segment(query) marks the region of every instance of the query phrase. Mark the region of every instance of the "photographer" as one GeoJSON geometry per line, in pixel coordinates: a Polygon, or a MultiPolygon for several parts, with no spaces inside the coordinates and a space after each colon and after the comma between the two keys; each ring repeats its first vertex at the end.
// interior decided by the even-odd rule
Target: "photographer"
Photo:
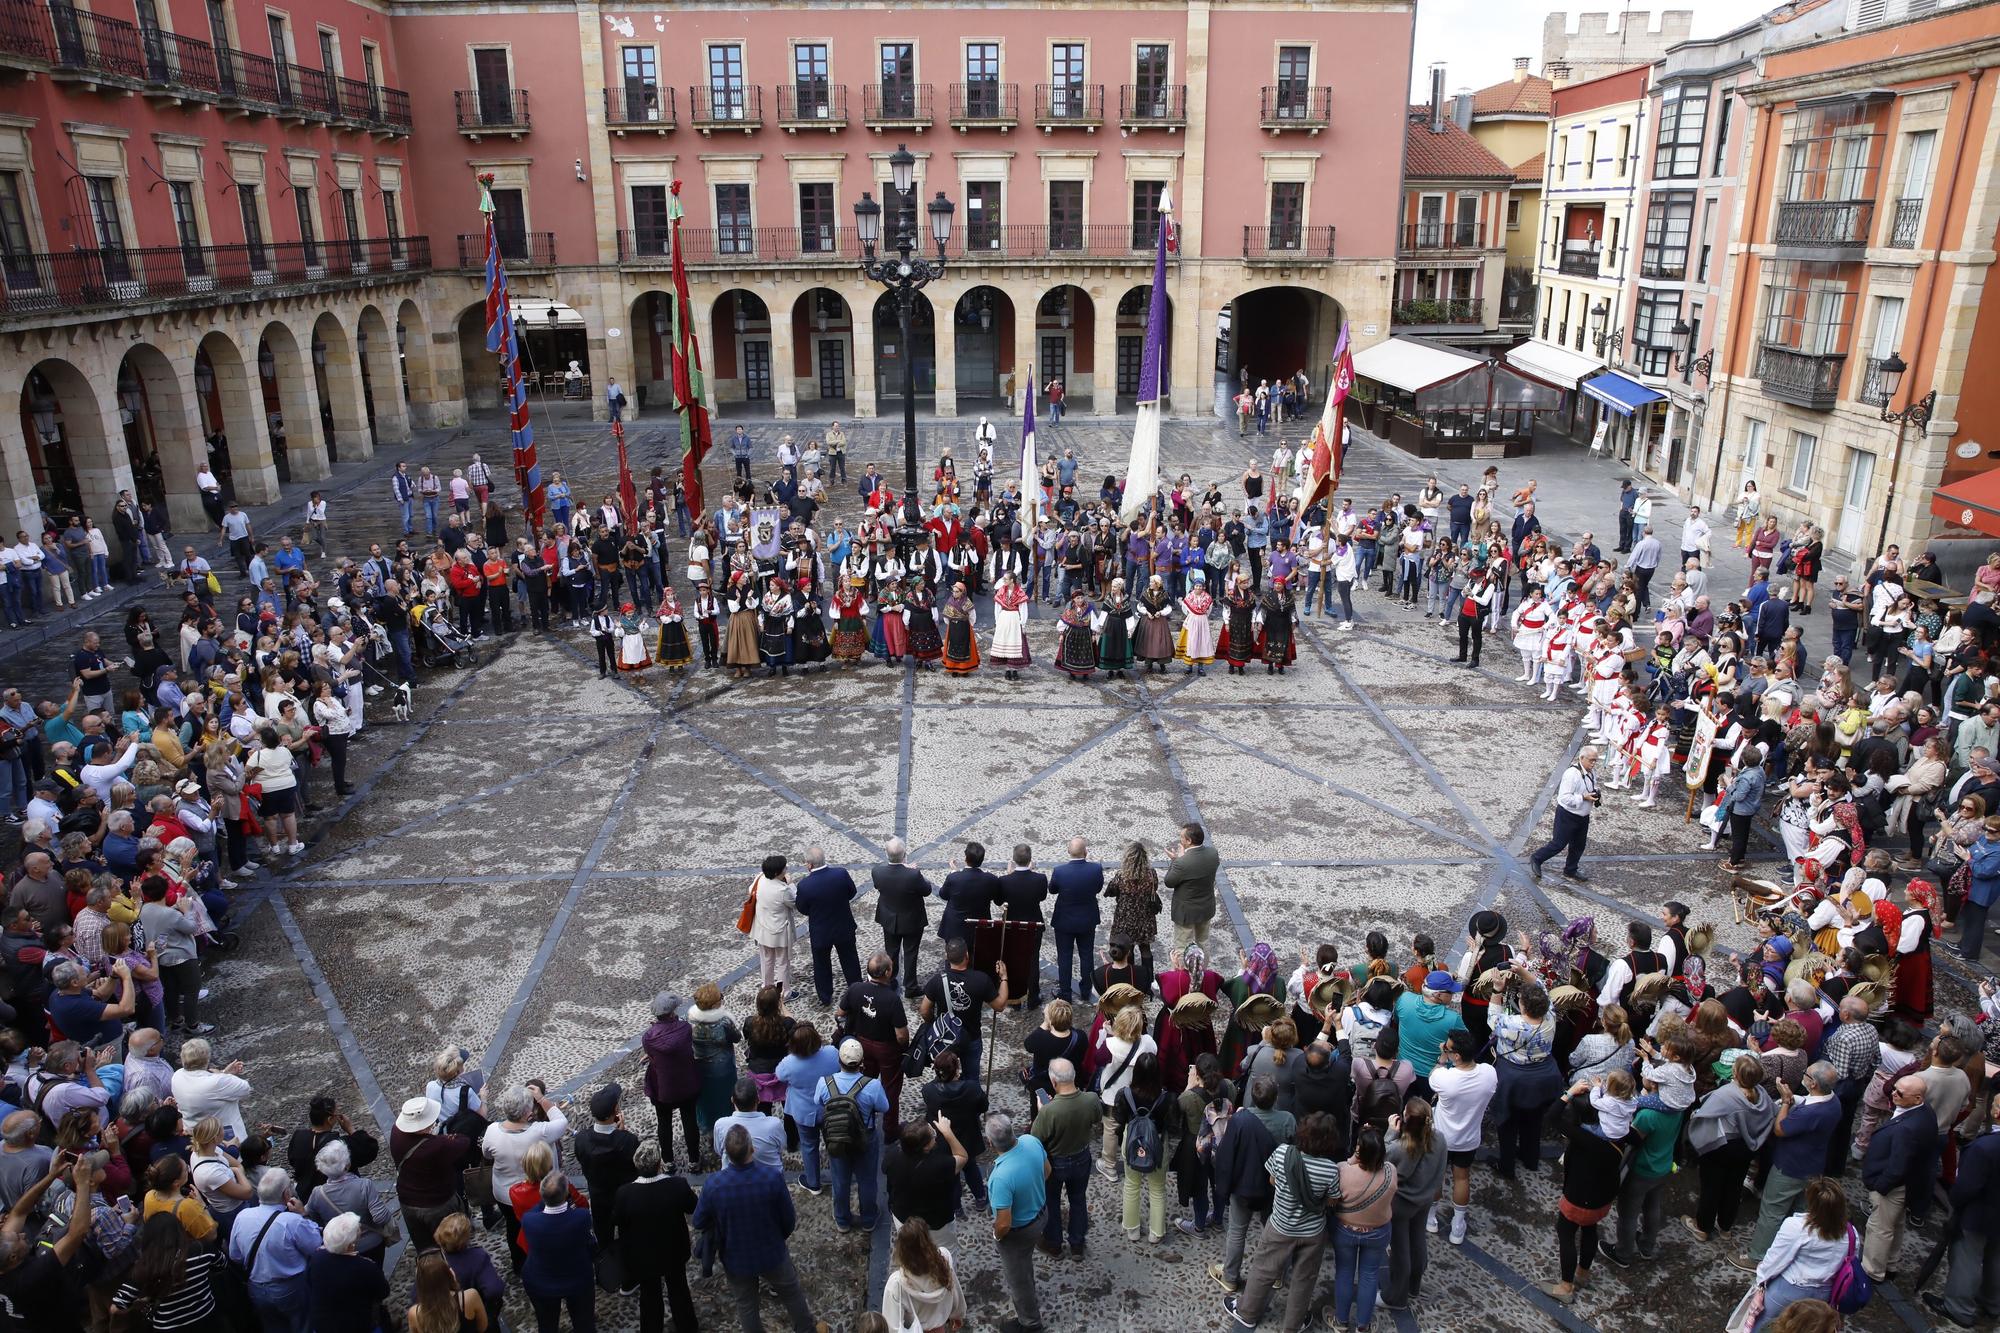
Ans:
{"type": "Polygon", "coordinates": [[[1585,883],[1589,878],[1581,872],[1579,862],[1588,840],[1590,817],[1602,800],[1593,773],[1600,752],[1596,746],[1585,746],[1579,752],[1575,762],[1563,772],[1555,800],[1554,824],[1551,839],[1530,856],[1530,873],[1537,882],[1542,878],[1542,865],[1561,851],[1565,855],[1563,873],[1569,879],[1585,883]]]}

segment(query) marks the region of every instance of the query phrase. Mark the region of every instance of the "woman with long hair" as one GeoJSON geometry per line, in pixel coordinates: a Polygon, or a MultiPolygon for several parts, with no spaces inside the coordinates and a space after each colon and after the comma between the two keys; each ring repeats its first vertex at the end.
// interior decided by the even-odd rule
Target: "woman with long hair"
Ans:
{"type": "Polygon", "coordinates": [[[784,1010],[782,987],[774,984],[761,987],[755,996],[755,1011],[742,1025],[745,1070],[758,1083],[760,1108],[766,1109],[783,1099],[783,1088],[776,1076],[777,1066],[789,1052],[790,1035],[797,1021],[784,1010]]]}
{"type": "Polygon", "coordinates": [[[1783,1222],[1756,1271],[1756,1279],[1741,1308],[1748,1312],[1751,1333],[1763,1333],[1795,1302],[1828,1300],[1833,1278],[1846,1259],[1852,1234],[1845,1190],[1837,1180],[1816,1176],[1806,1185],[1803,1212],[1793,1214],[1783,1222]]]}
{"type": "MultiPolygon", "coordinates": [[[[1386,1158],[1395,1172],[1396,1188],[1389,1222],[1389,1273],[1380,1295],[1382,1303],[1392,1309],[1405,1309],[1417,1300],[1428,1261],[1425,1223],[1430,1207],[1440,1199],[1449,1155],[1434,1131],[1430,1101],[1419,1095],[1410,1099],[1399,1114],[1390,1118],[1391,1137],[1386,1146],[1386,1158]]],[[[1373,1127],[1363,1125],[1363,1132],[1371,1132],[1373,1127]]]]}
{"type": "Polygon", "coordinates": [[[407,1320],[410,1333],[485,1333],[490,1319],[479,1291],[462,1289],[443,1251],[431,1250],[419,1255],[413,1291],[413,1303],[408,1309],[407,1320]]]}
{"type": "Polygon", "coordinates": [[[1132,941],[1137,947],[1144,970],[1149,976],[1153,974],[1153,943],[1157,933],[1157,919],[1160,908],[1159,879],[1144,843],[1136,840],[1127,845],[1118,869],[1106,884],[1105,895],[1115,900],[1110,935],[1132,941]]]}
{"type": "Polygon", "coordinates": [[[147,1218],[139,1230],[135,1264],[112,1298],[112,1315],[124,1314],[130,1330],[172,1330],[176,1333],[218,1333],[226,1326],[218,1311],[213,1280],[224,1259],[218,1249],[193,1249],[187,1232],[171,1213],[161,1212],[147,1218]]]}
{"type": "Polygon", "coordinates": [[[1331,1209],[1335,1269],[1333,1323],[1343,1327],[1368,1328],[1372,1322],[1382,1259],[1390,1244],[1393,1207],[1397,1190],[1397,1170],[1386,1158],[1383,1136],[1371,1125],[1365,1125],[1357,1132],[1355,1154],[1340,1167],[1340,1199],[1331,1209]]]}
{"type": "MultiPolygon", "coordinates": [[[[911,1217],[900,1224],[892,1243],[892,1266],[884,1285],[880,1305],[888,1327],[896,1333],[945,1333],[965,1326],[968,1311],[950,1250],[935,1245],[928,1223],[919,1217],[911,1217]]],[[[416,1330],[412,1333],[435,1333],[431,1330],[416,1330]]]]}

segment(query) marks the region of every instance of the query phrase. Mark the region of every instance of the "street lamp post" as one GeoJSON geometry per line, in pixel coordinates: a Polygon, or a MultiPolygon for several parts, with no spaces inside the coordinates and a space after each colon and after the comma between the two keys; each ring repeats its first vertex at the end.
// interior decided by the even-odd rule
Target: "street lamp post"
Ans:
{"type": "Polygon", "coordinates": [[[1701,373],[1705,380],[1712,377],[1713,348],[1690,360],[1689,353],[1691,349],[1693,329],[1685,320],[1677,319],[1670,331],[1673,359],[1681,370],[1701,373]]]}
{"type": "Polygon", "coordinates": [[[889,244],[896,256],[877,258],[877,244],[881,237],[882,209],[866,191],[854,206],[856,229],[864,251],[860,267],[865,278],[881,283],[895,300],[904,373],[904,504],[902,524],[896,536],[900,555],[907,559],[921,531],[918,488],[914,370],[911,345],[914,304],[917,291],[944,273],[954,207],[941,190],[926,207],[936,258],[925,257],[917,226],[914,191],[914,156],[901,144],[889,160],[897,200],[893,239],[889,244]]]}
{"type": "Polygon", "coordinates": [[[1926,428],[1934,410],[1937,394],[1935,387],[1920,399],[1915,399],[1901,411],[1892,411],[1889,406],[1896,397],[1908,367],[1897,352],[1892,351],[1889,357],[1882,362],[1879,371],[1882,399],[1881,420],[1888,423],[1915,425],[1920,432],[1926,428]]]}

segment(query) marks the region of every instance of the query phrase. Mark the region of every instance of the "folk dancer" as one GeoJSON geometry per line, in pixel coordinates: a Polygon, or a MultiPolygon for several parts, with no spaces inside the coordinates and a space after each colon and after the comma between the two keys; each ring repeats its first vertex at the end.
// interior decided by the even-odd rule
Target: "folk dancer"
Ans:
{"type": "Polygon", "coordinates": [[[792,632],[797,610],[788,585],[783,578],[773,578],[758,606],[758,647],[768,677],[787,674],[793,661],[792,632]]]}
{"type": "Polygon", "coordinates": [[[1625,662],[1616,639],[1609,636],[1609,626],[1601,621],[1586,651],[1590,706],[1586,712],[1585,725],[1587,732],[1600,741],[1605,741],[1608,722],[1608,710],[1621,691],[1625,662]]]}
{"type": "Polygon", "coordinates": [[[924,578],[912,574],[906,581],[907,592],[905,610],[909,649],[920,670],[929,670],[943,657],[943,642],[933,609],[934,601],[932,589],[924,578]]]}
{"type": "Polygon", "coordinates": [[[1149,673],[1165,673],[1167,663],[1174,657],[1174,637],[1171,624],[1173,603],[1162,576],[1156,573],[1151,575],[1136,604],[1138,627],[1135,638],[1136,655],[1149,673]]]}
{"type": "Polygon", "coordinates": [[[1027,609],[1030,597],[1016,573],[1010,569],[998,573],[993,599],[994,625],[989,647],[989,655],[993,663],[1005,668],[1005,677],[1010,680],[1018,679],[1019,670],[1031,665],[1030,652],[1026,637],[1027,609]]]}
{"type": "Polygon", "coordinates": [[[760,660],[758,622],[759,602],[750,573],[738,572],[733,577],[725,604],[729,613],[727,648],[725,660],[736,679],[746,679],[760,660]]]}
{"type": "Polygon", "coordinates": [[[693,660],[686,630],[684,612],[671,585],[665,588],[657,613],[659,627],[656,660],[677,675],[693,660]]]}
{"type": "Polygon", "coordinates": [[[869,637],[865,619],[869,608],[865,594],[867,580],[865,572],[858,572],[848,569],[832,598],[834,622],[831,644],[831,657],[844,670],[860,660],[869,647],[869,637]]]}
{"type": "Polygon", "coordinates": [[[1093,627],[1098,633],[1097,663],[1111,678],[1124,678],[1133,665],[1134,657],[1133,637],[1137,627],[1138,618],[1122,577],[1111,581],[1108,592],[1100,604],[1093,621],[1093,627]]]}
{"type": "Polygon", "coordinates": [[[702,652],[704,668],[713,668],[721,664],[719,624],[721,608],[708,581],[704,579],[698,582],[692,607],[702,652]]]}
{"type": "Polygon", "coordinates": [[[1260,600],[1258,613],[1259,625],[1257,644],[1258,654],[1266,664],[1267,674],[1284,674],[1286,667],[1296,661],[1296,608],[1286,576],[1273,576],[1271,584],[1260,600]]]}
{"type": "Polygon", "coordinates": [[[1215,659],[1214,627],[1208,618],[1214,606],[1214,600],[1206,588],[1206,574],[1199,567],[1187,570],[1188,593],[1180,600],[1185,614],[1176,659],[1186,665],[1188,673],[1205,676],[1205,667],[1215,659]]]}
{"type": "Polygon", "coordinates": [[[620,639],[618,666],[620,671],[641,674],[652,663],[645,646],[642,619],[631,602],[621,604],[618,626],[620,639]]]}
{"type": "Polygon", "coordinates": [[[597,649],[598,659],[598,677],[603,679],[615,674],[619,668],[618,621],[607,604],[593,612],[590,621],[590,631],[597,649]]]}
{"type": "Polygon", "coordinates": [[[1531,586],[1524,599],[1510,618],[1513,634],[1513,643],[1522,660],[1522,675],[1516,678],[1518,683],[1540,686],[1546,661],[1545,654],[1553,616],[1539,586],[1531,586]]]}
{"type": "MultiPolygon", "coordinates": [[[[957,676],[968,675],[978,668],[980,660],[976,634],[976,612],[963,580],[953,581],[951,592],[939,609],[939,617],[942,622],[943,664],[946,674],[957,676]]],[[[966,544],[961,542],[958,549],[964,549],[966,544]]]]}
{"type": "Polygon", "coordinates": [[[1573,655],[1572,647],[1576,632],[1569,620],[1559,614],[1551,625],[1544,640],[1542,678],[1544,687],[1540,695],[1545,702],[1556,702],[1562,684],[1567,680],[1573,655]]]}
{"type": "Polygon", "coordinates": [[[1068,602],[1059,619],[1056,667],[1074,680],[1087,682],[1097,670],[1097,654],[1093,631],[1093,610],[1083,589],[1076,587],[1071,590],[1068,602]]]}
{"type": "Polygon", "coordinates": [[[909,643],[905,599],[900,579],[890,579],[882,582],[876,600],[877,618],[871,641],[871,651],[893,665],[900,665],[909,650],[909,643]]]}
{"type": "Polygon", "coordinates": [[[795,600],[797,610],[793,626],[793,663],[802,667],[821,665],[827,661],[830,651],[828,633],[824,618],[811,584],[807,582],[800,585],[795,600]]]}
{"type": "Polygon", "coordinates": [[[1246,666],[1254,654],[1256,598],[1246,576],[1239,573],[1229,579],[1223,598],[1224,612],[1224,625],[1217,652],[1227,663],[1228,675],[1246,674],[1246,666]]]}

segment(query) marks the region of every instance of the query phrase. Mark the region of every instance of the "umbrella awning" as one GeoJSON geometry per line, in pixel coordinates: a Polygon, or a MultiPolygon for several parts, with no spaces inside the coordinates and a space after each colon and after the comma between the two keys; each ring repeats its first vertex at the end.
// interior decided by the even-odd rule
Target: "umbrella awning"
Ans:
{"type": "Polygon", "coordinates": [[[1537,338],[1508,351],[1505,359],[1511,364],[1547,382],[1565,389],[1576,389],[1582,380],[1603,370],[1602,361],[1537,338]]]}
{"type": "Polygon", "coordinates": [[[1485,360],[1406,339],[1391,338],[1353,354],[1354,374],[1413,394],[1449,381],[1484,366],[1485,360]]]}
{"type": "Polygon", "coordinates": [[[1931,513],[1944,521],[1975,530],[1986,535],[2000,537],[2000,467],[1940,487],[1933,495],[1930,506],[1931,513]]]}

